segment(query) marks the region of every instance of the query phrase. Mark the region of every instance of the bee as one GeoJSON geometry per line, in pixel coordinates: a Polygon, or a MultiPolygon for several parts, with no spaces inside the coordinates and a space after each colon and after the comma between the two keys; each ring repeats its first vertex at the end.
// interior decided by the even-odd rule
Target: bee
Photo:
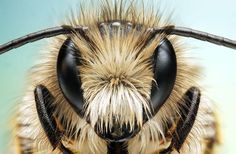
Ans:
{"type": "Polygon", "coordinates": [[[32,70],[29,76],[27,91],[20,104],[16,119],[16,134],[14,146],[18,153],[52,153],[75,154],[80,153],[84,154],[91,153],[129,153],[133,154],[140,153],[174,154],[199,153],[207,154],[214,153],[219,139],[218,123],[215,111],[207,97],[201,93],[201,86],[196,83],[202,70],[197,66],[190,64],[185,56],[186,50],[180,42],[181,36],[194,38],[236,49],[236,41],[203,32],[176,26],[167,20],[163,20],[162,16],[153,10],[140,9],[135,1],[107,0],[100,0],[99,10],[81,8],[76,14],[72,14],[70,19],[62,26],[51,28],[27,35],[0,46],[1,54],[26,43],[49,37],[55,37],[44,52],[42,58],[32,70]]]}

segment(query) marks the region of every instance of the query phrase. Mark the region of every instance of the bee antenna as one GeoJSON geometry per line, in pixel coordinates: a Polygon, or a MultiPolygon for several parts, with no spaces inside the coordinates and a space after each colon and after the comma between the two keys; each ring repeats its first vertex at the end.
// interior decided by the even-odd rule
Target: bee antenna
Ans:
{"type": "MultiPolygon", "coordinates": [[[[30,42],[34,42],[39,40],[41,39],[53,37],[58,35],[75,33],[76,32],[83,32],[88,29],[88,27],[78,26],[74,27],[66,25],[62,25],[62,26],[55,27],[42,30],[32,33],[29,34],[13,40],[2,45],[0,45],[0,55],[10,50],[24,45],[30,42]]],[[[226,38],[208,33],[184,27],[166,26],[167,27],[157,28],[153,28],[152,31],[157,34],[160,33],[165,33],[168,35],[175,35],[194,38],[198,40],[206,41],[215,44],[220,45],[234,49],[236,49],[236,41],[226,38]]]]}
{"type": "Polygon", "coordinates": [[[188,37],[203,41],[206,41],[217,45],[221,45],[229,48],[236,49],[236,41],[234,40],[233,40],[219,36],[208,33],[202,31],[196,30],[189,28],[184,27],[166,26],[167,27],[159,28],[154,28],[153,31],[155,33],[162,33],[162,32],[167,34],[168,35],[176,35],[184,37],[188,37]]]}
{"type": "Polygon", "coordinates": [[[47,38],[53,37],[58,35],[76,33],[74,32],[79,32],[83,31],[87,29],[87,27],[84,27],[80,26],[74,27],[66,25],[61,25],[63,26],[54,27],[42,30],[35,32],[29,34],[13,40],[2,45],[0,45],[0,55],[6,52],[15,48],[17,48],[31,42],[34,42],[42,39],[47,38]]]}

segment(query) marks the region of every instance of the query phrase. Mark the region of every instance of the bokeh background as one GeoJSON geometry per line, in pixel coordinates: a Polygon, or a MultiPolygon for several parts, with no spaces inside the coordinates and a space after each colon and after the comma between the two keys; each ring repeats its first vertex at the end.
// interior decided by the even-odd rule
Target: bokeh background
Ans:
{"type": "MultiPolygon", "coordinates": [[[[236,99],[235,95],[236,89],[236,51],[231,49],[188,38],[182,41],[192,48],[191,55],[198,62],[195,62],[203,67],[203,76],[200,82],[207,90],[208,96],[213,100],[218,111],[221,122],[222,132],[222,138],[223,142],[218,153],[231,154],[235,153],[236,124],[235,119],[236,99]]],[[[60,21],[64,20],[71,7],[78,7],[79,0],[74,0],[0,0],[0,44],[29,33],[42,29],[58,25],[60,21]]],[[[0,56],[0,153],[9,153],[8,146],[10,141],[11,125],[11,116],[15,113],[17,99],[21,98],[23,94],[27,72],[37,59],[40,51],[45,43],[45,39],[13,50],[0,56]]],[[[165,9],[167,13],[173,11],[173,22],[180,26],[185,26],[234,39],[236,40],[236,0],[230,0],[218,1],[214,0],[159,0],[161,5],[161,9],[165,9]]]]}

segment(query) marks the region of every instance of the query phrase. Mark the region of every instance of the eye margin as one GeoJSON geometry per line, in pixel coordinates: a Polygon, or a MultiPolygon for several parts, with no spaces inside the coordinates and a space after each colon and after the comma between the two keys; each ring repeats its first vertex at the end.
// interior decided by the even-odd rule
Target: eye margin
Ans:
{"type": "Polygon", "coordinates": [[[80,63],[78,57],[78,53],[74,51],[76,51],[77,50],[75,45],[71,38],[69,36],[64,42],[59,51],[58,57],[57,60],[57,74],[59,86],[62,93],[71,106],[78,115],[82,118],[84,117],[84,104],[83,91],[81,87],[82,83],[80,77],[80,73],[77,67],[80,63]]]}
{"type": "Polygon", "coordinates": [[[155,115],[160,109],[170,95],[174,87],[176,79],[177,73],[177,61],[175,52],[174,48],[171,43],[167,38],[164,38],[156,48],[153,55],[153,70],[154,78],[156,82],[152,81],[151,96],[151,104],[153,112],[152,114],[155,115]]]}

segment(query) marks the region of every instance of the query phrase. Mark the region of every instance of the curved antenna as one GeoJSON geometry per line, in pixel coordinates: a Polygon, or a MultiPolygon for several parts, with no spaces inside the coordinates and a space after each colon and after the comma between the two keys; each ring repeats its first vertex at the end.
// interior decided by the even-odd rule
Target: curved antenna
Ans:
{"type": "Polygon", "coordinates": [[[165,33],[168,35],[176,35],[184,37],[189,37],[194,38],[198,40],[205,41],[218,45],[224,46],[229,48],[236,49],[236,41],[234,40],[233,40],[219,36],[215,35],[205,32],[197,30],[196,30],[189,28],[184,27],[166,26],[168,27],[160,28],[153,28],[152,30],[156,33],[164,32],[165,33]]]}
{"type": "Polygon", "coordinates": [[[32,33],[29,34],[13,40],[2,45],[0,45],[0,55],[6,52],[15,48],[17,48],[31,42],[33,42],[46,38],[54,37],[55,36],[64,34],[70,34],[76,31],[83,31],[88,28],[86,27],[79,26],[75,27],[64,25],[62,26],[54,27],[42,30],[32,33]]]}
{"type": "MultiPolygon", "coordinates": [[[[208,33],[184,27],[166,26],[167,27],[157,28],[151,28],[150,30],[157,34],[158,33],[165,33],[168,35],[176,35],[185,37],[189,37],[219,45],[220,45],[234,49],[236,49],[236,41],[226,38],[208,33]]],[[[2,54],[10,50],[21,46],[30,42],[32,42],[45,38],[53,37],[58,35],[65,34],[70,34],[76,31],[80,31],[83,32],[83,31],[88,29],[88,27],[76,26],[78,27],[66,26],[58,26],[60,27],[55,27],[46,29],[26,35],[22,37],[16,39],[2,45],[0,45],[0,54],[2,54]]]]}

